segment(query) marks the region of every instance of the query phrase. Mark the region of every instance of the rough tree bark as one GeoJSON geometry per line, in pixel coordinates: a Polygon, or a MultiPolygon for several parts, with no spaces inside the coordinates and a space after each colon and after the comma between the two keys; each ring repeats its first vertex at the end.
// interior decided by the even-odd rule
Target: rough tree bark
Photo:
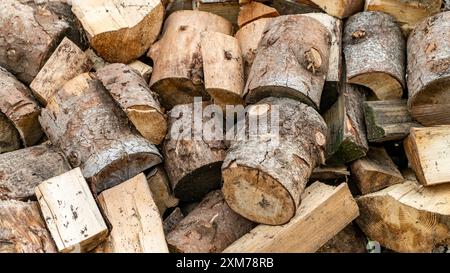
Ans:
{"type": "Polygon", "coordinates": [[[350,17],[345,24],[343,41],[346,66],[347,79],[349,83],[363,85],[371,89],[379,100],[396,99],[401,98],[405,87],[405,42],[403,36],[399,27],[392,16],[379,12],[363,12],[350,17]]]}
{"type": "Polygon", "coordinates": [[[47,106],[42,112],[40,121],[51,142],[63,151],[72,167],[80,167],[84,175],[91,183],[94,190],[98,192],[122,182],[151,167],[161,162],[161,157],[155,146],[140,136],[128,126],[126,118],[123,113],[106,91],[99,80],[86,73],[78,76],[65,84],[61,90],[50,99],[47,106]]]}
{"type": "Polygon", "coordinates": [[[190,253],[211,253],[220,252],[236,240],[249,231],[254,227],[254,223],[248,220],[231,210],[225,201],[222,193],[219,189],[206,195],[205,197],[195,209],[182,220],[177,225],[167,236],[167,241],[170,249],[175,252],[190,253]]]}
{"type": "Polygon", "coordinates": [[[164,138],[167,131],[167,126],[164,111],[161,107],[156,96],[150,89],[142,76],[138,72],[127,65],[116,63],[104,67],[96,72],[98,78],[111,95],[116,102],[125,113],[131,122],[144,138],[157,145],[161,143],[164,138]]]}
{"type": "Polygon", "coordinates": [[[169,109],[178,104],[193,103],[193,96],[203,96],[207,98],[204,88],[203,81],[203,71],[201,51],[200,47],[201,37],[201,32],[206,31],[211,31],[231,35],[232,29],[231,23],[222,17],[202,11],[194,11],[184,10],[175,12],[169,16],[164,25],[163,34],[162,38],[152,46],[148,54],[152,59],[154,63],[153,72],[150,81],[150,85],[151,89],[159,94],[162,102],[163,106],[169,109]]]}
{"type": "Polygon", "coordinates": [[[4,0],[0,2],[0,53],[0,65],[12,72],[20,80],[28,84],[32,81],[53,51],[61,40],[63,35],[69,26],[66,22],[44,9],[34,9],[30,6],[24,5],[15,0],[4,0]]]}
{"type": "Polygon", "coordinates": [[[408,86],[409,94],[408,107],[414,118],[420,123],[426,126],[445,124],[450,124],[450,117],[448,110],[450,103],[450,38],[448,34],[450,30],[450,12],[444,12],[429,18],[420,23],[411,34],[408,43],[408,86]]]}
{"type": "Polygon", "coordinates": [[[0,200],[13,199],[24,201],[32,199],[35,200],[34,188],[41,183],[41,182],[70,170],[70,166],[64,157],[61,151],[47,143],[37,146],[35,146],[0,155],[0,200]]]}
{"type": "Polygon", "coordinates": [[[285,98],[266,98],[249,108],[246,119],[249,126],[245,127],[245,137],[241,140],[233,141],[222,166],[222,174],[224,181],[222,190],[228,203],[233,210],[253,221],[273,225],[284,224],[294,216],[301,201],[300,197],[313,170],[317,165],[323,163],[326,140],[326,125],[323,119],[313,108],[294,100],[285,98]],[[270,116],[269,126],[272,132],[266,134],[252,135],[251,120],[269,120],[270,116]],[[279,121],[273,118],[279,114],[279,121]],[[272,131],[279,126],[279,132],[272,131]]]}
{"type": "Polygon", "coordinates": [[[42,138],[43,134],[41,127],[38,121],[38,117],[40,113],[41,109],[37,102],[32,95],[30,90],[10,73],[1,67],[0,68],[0,110],[12,123],[17,130],[21,139],[23,146],[27,147],[35,144],[42,138]]]}
{"type": "Polygon", "coordinates": [[[295,99],[319,109],[321,95],[328,69],[330,42],[330,36],[326,28],[316,20],[302,15],[277,16],[267,25],[262,38],[258,46],[258,51],[252,66],[245,89],[247,103],[254,103],[265,97],[287,97],[295,99]]]}

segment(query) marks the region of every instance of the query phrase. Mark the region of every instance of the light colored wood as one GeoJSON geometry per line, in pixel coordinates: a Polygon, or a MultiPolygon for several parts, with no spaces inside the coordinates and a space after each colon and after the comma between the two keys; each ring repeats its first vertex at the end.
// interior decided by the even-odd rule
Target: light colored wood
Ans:
{"type": "Polygon", "coordinates": [[[135,69],[136,69],[145,80],[148,83],[150,79],[151,75],[151,74],[153,70],[151,66],[138,60],[136,60],[132,62],[127,65],[135,69]]]}
{"type": "Polygon", "coordinates": [[[59,252],[82,252],[91,250],[106,238],[108,233],[108,229],[96,203],[82,174],[80,169],[77,168],[58,176],[54,177],[43,182],[35,189],[37,198],[45,221],[59,252]]]}
{"type": "Polygon", "coordinates": [[[330,186],[319,182],[316,182],[309,186],[306,190],[302,197],[303,201],[294,218],[288,224],[277,226],[259,225],[227,248],[224,252],[233,253],[237,253],[262,252],[266,253],[279,252],[291,252],[295,253],[308,252],[315,252],[323,245],[337,234],[359,215],[358,207],[350,192],[346,183],[343,183],[336,187],[330,186]]]}
{"type": "Polygon", "coordinates": [[[68,81],[82,73],[89,72],[92,66],[89,58],[80,48],[67,38],[65,37],[50,57],[30,85],[30,87],[34,95],[43,105],[47,104],[48,99],[52,96],[68,81]]]}
{"type": "Polygon", "coordinates": [[[224,107],[228,105],[244,104],[243,95],[244,86],[243,63],[241,51],[237,39],[228,35],[216,32],[203,32],[201,40],[201,50],[203,65],[204,83],[206,92],[211,96],[215,103],[224,107]]]}
{"type": "Polygon", "coordinates": [[[437,126],[435,127],[411,128],[409,136],[404,140],[404,148],[410,164],[415,172],[419,182],[426,186],[450,182],[450,126],[437,126]]]}
{"type": "Polygon", "coordinates": [[[247,24],[261,18],[267,18],[279,16],[278,12],[275,8],[267,6],[261,3],[257,2],[251,2],[240,6],[240,11],[237,20],[238,27],[241,28],[247,24]]]}
{"type": "Polygon", "coordinates": [[[112,230],[106,241],[102,245],[98,247],[98,251],[109,253],[167,253],[168,250],[164,235],[162,220],[157,207],[152,197],[145,175],[142,173],[127,181],[102,192],[98,197],[98,201],[105,215],[112,226],[112,230]]]}
{"type": "Polygon", "coordinates": [[[162,166],[158,165],[147,175],[147,180],[151,191],[153,196],[153,199],[159,209],[160,215],[164,215],[165,211],[169,208],[174,207],[178,205],[179,201],[174,195],[170,187],[170,183],[166,173],[162,166]]]}
{"type": "Polygon", "coordinates": [[[56,248],[52,239],[39,213],[39,208],[37,202],[23,202],[12,200],[4,200],[0,202],[0,253],[35,253],[56,252],[56,248]]]}
{"type": "Polygon", "coordinates": [[[385,149],[382,147],[370,147],[369,151],[366,156],[351,163],[351,172],[355,182],[362,194],[365,194],[377,191],[392,185],[403,182],[404,179],[397,167],[389,156],[385,149]]]}
{"type": "Polygon", "coordinates": [[[355,220],[366,235],[372,240],[376,240],[383,246],[398,252],[431,252],[436,248],[443,245],[448,245],[450,238],[450,185],[448,184],[431,187],[424,187],[420,185],[415,181],[406,181],[403,183],[394,185],[380,191],[366,195],[357,198],[357,202],[360,209],[360,217],[355,220]]]}
{"type": "Polygon", "coordinates": [[[163,22],[164,12],[164,8],[160,0],[135,0],[131,2],[124,0],[78,0],[73,2],[72,11],[81,22],[86,32],[91,46],[101,57],[110,62],[116,62],[127,63],[138,58],[146,52],[158,36],[163,22]]]}
{"type": "Polygon", "coordinates": [[[239,5],[238,0],[192,0],[193,10],[203,11],[212,13],[220,16],[226,19],[234,25],[236,25],[239,12],[239,5]]]}
{"type": "Polygon", "coordinates": [[[334,1],[326,0],[310,0],[310,2],[314,3],[326,12],[332,16],[342,19],[350,16],[358,12],[363,10],[364,6],[364,0],[332,0],[334,1]]]}

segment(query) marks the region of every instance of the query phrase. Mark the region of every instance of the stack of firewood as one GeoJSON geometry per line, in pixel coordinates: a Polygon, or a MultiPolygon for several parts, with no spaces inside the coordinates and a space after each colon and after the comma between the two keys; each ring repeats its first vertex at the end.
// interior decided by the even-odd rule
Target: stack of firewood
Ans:
{"type": "Polygon", "coordinates": [[[379,243],[383,250],[401,252],[445,252],[450,242],[450,126],[450,28],[449,1],[351,0],[281,0],[259,1],[216,0],[97,0],[1,0],[0,10],[0,252],[366,252],[379,243]],[[256,135],[251,124],[256,120],[260,126],[256,135]],[[272,125],[261,128],[264,120],[272,125]]]}

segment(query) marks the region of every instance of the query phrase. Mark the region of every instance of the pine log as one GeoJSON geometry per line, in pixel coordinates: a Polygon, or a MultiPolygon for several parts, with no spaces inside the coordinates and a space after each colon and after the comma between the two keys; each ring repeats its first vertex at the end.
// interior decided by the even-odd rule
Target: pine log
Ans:
{"type": "Polygon", "coordinates": [[[313,169],[324,161],[324,154],[326,138],[326,125],[322,118],[313,108],[294,100],[285,98],[280,99],[271,97],[262,100],[256,105],[250,107],[246,118],[248,126],[253,126],[251,120],[270,118],[271,130],[279,126],[279,132],[272,132],[265,135],[252,136],[251,128],[245,128],[247,134],[243,140],[233,141],[222,166],[222,174],[224,181],[222,190],[228,203],[232,209],[248,219],[260,223],[275,225],[283,224],[287,222],[294,216],[301,201],[301,195],[313,169]],[[272,121],[273,115],[279,115],[279,120],[272,121]]]}
{"type": "Polygon", "coordinates": [[[69,26],[65,21],[60,19],[55,15],[44,9],[34,9],[29,6],[21,4],[15,0],[2,0],[0,3],[0,40],[0,65],[10,71],[20,80],[27,84],[31,83],[34,78],[38,73],[53,50],[58,45],[69,26]]]}
{"type": "Polygon", "coordinates": [[[172,191],[170,187],[170,183],[166,173],[162,166],[158,165],[147,175],[148,184],[152,193],[153,199],[159,209],[160,215],[164,215],[165,211],[170,208],[178,206],[179,200],[174,197],[172,191]]]}
{"type": "Polygon", "coordinates": [[[87,56],[80,48],[67,38],[64,38],[34,79],[30,85],[30,87],[35,97],[44,105],[46,105],[49,98],[55,94],[65,83],[80,74],[90,71],[92,64],[87,56]]]}
{"type": "Polygon", "coordinates": [[[201,40],[201,52],[203,64],[205,90],[211,97],[215,103],[224,107],[228,105],[244,104],[243,98],[244,82],[242,54],[237,39],[228,35],[216,32],[203,32],[201,40]]]}
{"type": "Polygon", "coordinates": [[[389,156],[385,149],[382,147],[370,147],[366,157],[354,161],[350,166],[353,179],[363,195],[374,192],[395,184],[402,183],[404,179],[397,167],[389,156]]]}
{"type": "Polygon", "coordinates": [[[170,232],[174,230],[176,226],[180,223],[183,218],[184,220],[184,216],[180,208],[178,207],[176,207],[170,214],[170,215],[165,218],[163,222],[164,235],[165,233],[166,237],[170,232]]]}
{"type": "Polygon", "coordinates": [[[257,20],[261,18],[268,18],[280,16],[278,12],[275,8],[267,6],[261,3],[257,2],[250,2],[241,6],[237,20],[237,25],[238,23],[239,28],[241,28],[247,24],[257,20]]]}
{"type": "Polygon", "coordinates": [[[132,62],[127,65],[138,71],[141,76],[143,77],[147,84],[149,82],[151,75],[151,74],[153,70],[151,66],[138,60],[136,60],[132,62]]]}
{"type": "Polygon", "coordinates": [[[162,220],[157,207],[153,200],[151,192],[144,174],[142,173],[127,181],[102,192],[98,197],[99,204],[103,210],[104,214],[112,225],[112,229],[106,241],[99,246],[95,251],[106,253],[168,253],[167,243],[164,236],[162,220]]]}
{"type": "Polygon", "coordinates": [[[239,4],[238,0],[192,0],[192,4],[193,10],[208,12],[222,17],[226,19],[234,25],[236,25],[239,12],[239,4]]]}
{"type": "Polygon", "coordinates": [[[356,199],[360,210],[360,217],[355,220],[365,234],[372,240],[376,240],[383,246],[398,252],[431,252],[436,248],[442,245],[447,246],[450,242],[450,185],[448,184],[431,187],[425,187],[419,186],[416,181],[406,181],[403,183],[394,185],[381,191],[362,196],[356,199]]]}
{"type": "Polygon", "coordinates": [[[34,189],[43,181],[71,170],[70,166],[60,151],[46,142],[45,144],[31,147],[0,155],[0,200],[14,199],[22,201],[35,200],[35,196],[34,189]]]}
{"type": "Polygon", "coordinates": [[[246,25],[240,29],[236,32],[235,37],[238,41],[241,50],[244,66],[244,77],[245,81],[247,81],[250,71],[252,65],[257,53],[258,45],[262,37],[267,23],[273,19],[271,18],[261,18],[250,23],[246,25]]]}
{"type": "Polygon", "coordinates": [[[27,87],[19,81],[10,73],[1,67],[0,68],[0,110],[12,123],[18,132],[23,146],[27,147],[35,144],[42,138],[43,134],[41,127],[38,121],[38,117],[41,110],[37,102],[32,95],[28,87],[27,87]]]}
{"type": "Polygon", "coordinates": [[[316,252],[319,253],[367,253],[366,246],[366,239],[364,235],[360,231],[356,229],[352,222],[351,223],[325,244],[316,252]]]}
{"type": "Polygon", "coordinates": [[[46,108],[42,110],[40,121],[50,141],[62,150],[72,167],[80,167],[84,175],[91,183],[92,188],[97,192],[101,191],[128,179],[149,168],[161,162],[161,157],[156,147],[144,139],[128,126],[126,118],[102,85],[100,81],[86,73],[80,75],[68,82],[50,99],[46,108]]]}
{"type": "Polygon", "coordinates": [[[428,17],[440,12],[441,6],[441,0],[410,0],[405,1],[391,0],[366,0],[364,11],[378,11],[386,13],[392,15],[401,26],[406,36],[415,28],[417,24],[428,17]]]}
{"type": "Polygon", "coordinates": [[[332,1],[326,0],[309,0],[318,6],[327,13],[332,16],[342,19],[350,16],[363,10],[364,6],[364,0],[336,0],[332,1]]]}
{"type": "Polygon", "coordinates": [[[429,18],[420,23],[411,34],[408,43],[408,86],[409,94],[408,107],[414,119],[426,126],[446,124],[450,124],[450,117],[448,110],[450,103],[450,38],[448,34],[450,30],[450,12],[445,12],[429,18]]]}
{"type": "Polygon", "coordinates": [[[343,183],[336,187],[323,184],[324,183],[316,182],[307,188],[302,197],[303,201],[295,216],[290,222],[280,226],[259,225],[227,248],[224,252],[233,253],[245,253],[256,252],[260,253],[287,252],[301,253],[306,252],[315,252],[328,241],[355,219],[359,214],[357,205],[350,192],[346,183],[343,183]]]}
{"type": "Polygon", "coordinates": [[[339,97],[337,102],[323,115],[328,127],[327,153],[328,163],[344,163],[352,161],[365,156],[368,150],[368,143],[366,137],[363,112],[364,90],[354,85],[347,84],[343,84],[342,93],[339,97]]]}
{"type": "Polygon", "coordinates": [[[116,62],[127,63],[136,59],[145,53],[158,36],[162,25],[164,14],[164,8],[160,0],[135,0],[131,3],[124,0],[79,0],[73,2],[72,11],[81,22],[85,30],[91,46],[101,57],[110,62],[116,62]]]}
{"type": "Polygon", "coordinates": [[[203,81],[203,65],[200,46],[201,40],[201,32],[206,31],[211,31],[231,35],[232,29],[231,23],[219,16],[207,12],[183,10],[175,12],[169,16],[165,23],[162,37],[158,42],[153,45],[148,54],[152,59],[154,63],[153,71],[150,83],[151,89],[159,94],[162,103],[165,108],[169,109],[178,104],[192,103],[195,96],[203,96],[207,98],[204,88],[203,81]]]}
{"type": "Polygon", "coordinates": [[[330,36],[327,29],[317,20],[300,15],[290,15],[275,17],[266,27],[250,72],[245,89],[247,103],[254,103],[265,97],[287,97],[296,99],[318,109],[320,104],[320,99],[328,68],[330,44],[330,36]]]}
{"type": "Polygon", "coordinates": [[[85,53],[88,57],[93,65],[92,68],[93,71],[96,71],[111,63],[105,61],[105,60],[97,55],[92,48],[90,48],[86,50],[85,53]]]}
{"type": "Polygon", "coordinates": [[[221,252],[229,245],[249,231],[254,227],[254,223],[244,218],[230,209],[225,201],[222,193],[219,189],[206,195],[199,205],[178,224],[167,236],[168,245],[172,252],[191,253],[210,253],[221,252]]]}
{"type": "Polygon", "coordinates": [[[369,142],[383,142],[395,140],[402,140],[408,135],[411,127],[418,127],[419,125],[415,122],[413,120],[407,108],[407,100],[388,100],[384,101],[364,101],[364,112],[367,135],[369,142]]]}
{"type": "Polygon", "coordinates": [[[97,71],[96,75],[103,85],[109,92],[116,103],[118,104],[141,135],[153,144],[160,144],[164,138],[167,131],[167,126],[164,111],[161,107],[155,93],[154,94],[150,89],[144,79],[137,70],[123,64],[116,63],[108,65],[97,71]]]}
{"type": "Polygon", "coordinates": [[[50,232],[59,252],[83,252],[91,250],[94,248],[107,237],[108,229],[96,203],[82,174],[80,169],[76,168],[61,175],[52,178],[43,182],[35,189],[37,198],[48,229],[50,232]]]}
{"type": "Polygon", "coordinates": [[[419,182],[426,186],[450,182],[450,171],[449,167],[450,161],[450,139],[450,126],[438,126],[434,127],[411,128],[409,136],[405,139],[404,144],[405,151],[409,162],[415,172],[419,182]]]}
{"type": "Polygon", "coordinates": [[[3,153],[13,151],[19,149],[21,146],[21,141],[20,136],[17,130],[7,116],[0,111],[0,154],[3,153]]]}
{"type": "Polygon", "coordinates": [[[347,78],[348,82],[365,86],[371,89],[377,98],[381,100],[398,99],[402,97],[405,86],[405,42],[403,36],[399,27],[392,16],[379,12],[363,12],[350,17],[345,24],[343,39],[347,78]]]}
{"type": "Polygon", "coordinates": [[[163,145],[164,165],[168,175],[173,190],[176,197],[183,201],[193,201],[201,199],[205,194],[212,190],[220,187],[221,179],[221,175],[220,168],[225,157],[226,150],[226,146],[223,140],[223,136],[222,127],[216,129],[219,130],[217,137],[209,137],[202,132],[197,130],[198,123],[196,119],[203,124],[207,124],[223,118],[216,116],[215,118],[202,115],[201,104],[196,102],[192,104],[176,105],[169,114],[169,131],[163,145]],[[199,112],[201,116],[196,116],[199,112]],[[182,133],[179,129],[183,129],[182,133]]]}
{"type": "Polygon", "coordinates": [[[37,202],[28,202],[28,203],[12,200],[5,200],[0,202],[0,253],[49,253],[57,252],[54,243],[51,238],[39,213],[37,202]]]}

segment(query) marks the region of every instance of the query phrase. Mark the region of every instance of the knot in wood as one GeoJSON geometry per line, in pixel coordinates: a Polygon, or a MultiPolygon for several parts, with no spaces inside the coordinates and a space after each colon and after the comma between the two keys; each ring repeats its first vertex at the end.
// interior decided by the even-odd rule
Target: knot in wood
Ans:
{"type": "Polygon", "coordinates": [[[360,30],[362,29],[358,30],[357,30],[352,33],[352,38],[355,39],[360,39],[366,36],[366,34],[365,30],[360,30]]]}
{"type": "Polygon", "coordinates": [[[224,50],[224,55],[226,60],[231,60],[233,57],[230,51],[228,50],[224,50]]]}
{"type": "Polygon", "coordinates": [[[312,71],[313,74],[315,74],[317,70],[321,67],[322,63],[322,59],[320,54],[319,51],[314,48],[311,48],[311,49],[305,52],[305,57],[307,65],[307,70],[312,71]]]}
{"type": "Polygon", "coordinates": [[[79,166],[81,163],[81,161],[77,152],[75,151],[71,151],[67,157],[67,159],[72,167],[74,168],[79,167],[79,166]]]}

